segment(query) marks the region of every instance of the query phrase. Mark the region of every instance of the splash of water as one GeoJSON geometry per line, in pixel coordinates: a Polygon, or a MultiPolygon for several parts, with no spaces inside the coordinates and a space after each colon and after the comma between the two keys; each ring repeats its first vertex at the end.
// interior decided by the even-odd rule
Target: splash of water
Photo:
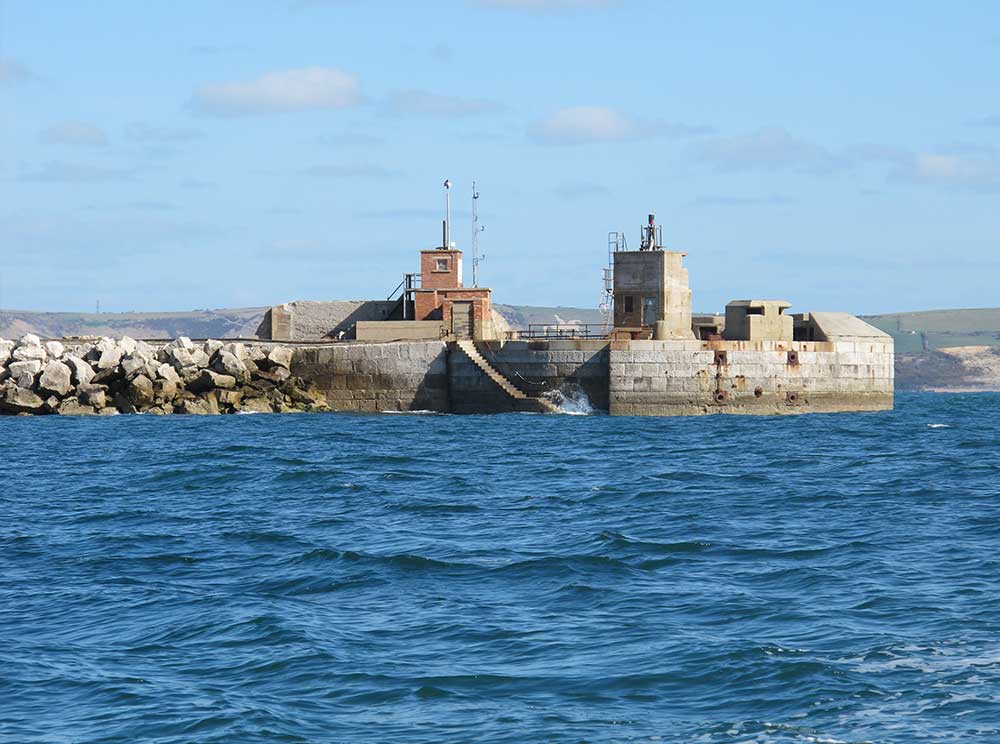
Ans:
{"type": "Polygon", "coordinates": [[[557,389],[546,392],[542,396],[558,407],[561,413],[569,415],[592,415],[595,411],[586,393],[579,385],[571,383],[565,383],[557,389]]]}

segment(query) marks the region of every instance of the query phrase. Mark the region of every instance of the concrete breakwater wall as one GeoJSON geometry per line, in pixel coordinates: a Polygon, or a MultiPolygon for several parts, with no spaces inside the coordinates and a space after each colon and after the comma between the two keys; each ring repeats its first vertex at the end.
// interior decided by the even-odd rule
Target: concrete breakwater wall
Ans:
{"type": "Polygon", "coordinates": [[[466,352],[455,342],[423,341],[305,345],[178,340],[162,345],[127,339],[44,343],[31,335],[16,342],[0,341],[0,413],[65,414],[282,412],[316,410],[376,412],[424,410],[467,414],[547,409],[536,404],[555,390],[571,388],[586,394],[593,406],[615,415],[691,415],[721,413],[787,414],[808,412],[882,410],[893,406],[893,352],[891,340],[865,339],[811,342],[670,340],[666,341],[564,340],[481,343],[466,352]]]}
{"type": "Polygon", "coordinates": [[[326,399],[332,410],[365,412],[427,410],[438,412],[452,411],[449,391],[448,344],[442,341],[411,341],[394,343],[348,343],[296,348],[291,369],[294,375],[310,382],[326,399]]]}
{"type": "Polygon", "coordinates": [[[0,340],[0,414],[114,415],[119,413],[202,414],[328,410],[323,396],[313,386],[290,373],[294,350],[280,345],[231,343],[213,340],[196,343],[183,337],[166,344],[152,344],[125,337],[119,340],[104,338],[92,341],[43,341],[29,333],[16,342],[0,340]]]}
{"type": "MultiPolygon", "coordinates": [[[[476,344],[481,356],[511,384],[531,397],[570,387],[584,391],[595,408],[619,415],[786,414],[813,412],[885,410],[893,407],[893,349],[891,340],[867,339],[834,342],[708,341],[691,340],[649,341],[558,340],[476,344]]],[[[392,410],[427,410],[458,413],[490,413],[529,410],[500,387],[455,344],[437,341],[333,345],[296,351],[292,373],[315,384],[333,410],[377,411],[392,410]]]]}
{"type": "MultiPolygon", "coordinates": [[[[550,340],[540,341],[480,342],[477,347],[484,358],[518,389],[531,396],[545,396],[571,385],[584,392],[594,408],[607,411],[609,403],[608,376],[609,372],[608,343],[601,340],[550,340]]],[[[456,349],[448,358],[452,409],[456,413],[492,413],[519,410],[518,403],[505,393],[464,354],[456,349]]]]}
{"type": "Polygon", "coordinates": [[[863,339],[851,341],[820,342],[738,341],[612,341],[609,350],[609,412],[614,415],[692,415],[717,413],[762,414],[881,410],[893,408],[894,381],[892,340],[863,339]]]}

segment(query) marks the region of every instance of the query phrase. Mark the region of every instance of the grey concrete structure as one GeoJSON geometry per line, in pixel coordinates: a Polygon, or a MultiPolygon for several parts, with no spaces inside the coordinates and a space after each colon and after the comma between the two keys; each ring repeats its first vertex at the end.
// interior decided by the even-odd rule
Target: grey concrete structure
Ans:
{"type": "Polygon", "coordinates": [[[688,271],[683,266],[684,253],[659,250],[623,251],[614,253],[614,324],[616,328],[654,328],[658,338],[693,338],[691,316],[692,297],[688,279],[688,271]]]}
{"type": "Polygon", "coordinates": [[[783,312],[791,307],[791,303],[784,300],[758,300],[736,300],[727,304],[726,309],[724,329],[722,337],[727,340],[747,340],[751,341],[770,340],[789,342],[793,340],[793,318],[783,312]]]}
{"type": "Polygon", "coordinates": [[[325,395],[330,409],[342,411],[390,411],[427,410],[445,412],[450,410],[448,371],[448,345],[441,341],[411,341],[395,343],[348,343],[296,348],[291,367],[292,374],[310,382],[325,395]]]}
{"type": "Polygon", "coordinates": [[[272,307],[266,313],[256,335],[264,340],[307,342],[355,338],[355,326],[360,321],[388,321],[398,306],[398,301],[338,301],[324,302],[298,301],[272,307]]]}

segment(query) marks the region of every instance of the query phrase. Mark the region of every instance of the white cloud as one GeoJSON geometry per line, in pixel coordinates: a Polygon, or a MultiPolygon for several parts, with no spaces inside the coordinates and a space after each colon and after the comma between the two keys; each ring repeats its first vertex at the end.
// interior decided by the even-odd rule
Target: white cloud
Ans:
{"type": "Polygon", "coordinates": [[[424,90],[411,89],[395,91],[390,94],[387,101],[387,109],[394,113],[432,116],[453,117],[476,115],[497,111],[501,108],[499,104],[487,100],[435,94],[424,90]]]}
{"type": "Polygon", "coordinates": [[[966,190],[991,192],[1000,190],[1000,156],[994,151],[960,152],[917,153],[900,163],[890,174],[891,178],[915,183],[955,188],[966,190]]]}
{"type": "Polygon", "coordinates": [[[107,136],[101,128],[84,122],[74,121],[66,121],[51,126],[40,132],[40,138],[43,143],[86,147],[105,147],[108,143],[107,136]]]}
{"type": "Polygon", "coordinates": [[[226,116],[345,108],[359,104],[362,100],[359,81],[355,75],[333,68],[309,67],[299,69],[271,72],[252,80],[205,84],[196,91],[193,102],[195,109],[209,114],[226,116]]]}
{"type": "Polygon", "coordinates": [[[548,144],[576,144],[633,140],[657,136],[696,136],[710,132],[710,128],[657,121],[649,122],[636,120],[612,108],[601,106],[580,106],[558,110],[532,127],[529,132],[533,139],[548,144]]]}
{"type": "Polygon", "coordinates": [[[13,59],[7,58],[0,58],[0,84],[11,84],[28,81],[36,77],[27,67],[13,59]]]}

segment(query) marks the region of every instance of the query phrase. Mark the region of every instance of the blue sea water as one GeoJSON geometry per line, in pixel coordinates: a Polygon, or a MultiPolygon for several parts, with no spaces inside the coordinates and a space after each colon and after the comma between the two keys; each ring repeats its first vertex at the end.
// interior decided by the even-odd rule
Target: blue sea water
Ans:
{"type": "Polygon", "coordinates": [[[894,412],[787,417],[613,418],[605,416],[265,415],[224,417],[0,418],[0,742],[17,742],[827,742],[1000,742],[1000,395],[900,394],[894,412]]]}

